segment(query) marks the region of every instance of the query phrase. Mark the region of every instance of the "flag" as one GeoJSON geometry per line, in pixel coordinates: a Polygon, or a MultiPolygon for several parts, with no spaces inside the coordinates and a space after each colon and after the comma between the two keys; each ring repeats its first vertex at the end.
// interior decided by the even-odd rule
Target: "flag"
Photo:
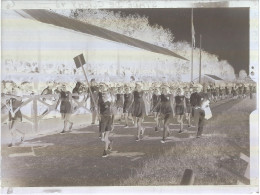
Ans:
{"type": "Polygon", "coordinates": [[[86,63],[84,58],[83,54],[81,54],[73,58],[77,68],[81,67],[82,66],[86,63]]]}
{"type": "Polygon", "coordinates": [[[192,47],[196,48],[195,47],[195,32],[193,22],[193,10],[192,8],[191,22],[191,26],[192,40],[192,47]]]}

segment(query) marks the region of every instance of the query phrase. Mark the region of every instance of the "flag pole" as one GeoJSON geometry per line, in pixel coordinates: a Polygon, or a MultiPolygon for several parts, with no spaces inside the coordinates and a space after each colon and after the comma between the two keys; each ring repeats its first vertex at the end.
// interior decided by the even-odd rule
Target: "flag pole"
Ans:
{"type": "Polygon", "coordinates": [[[90,85],[88,81],[88,79],[84,68],[80,58],[79,57],[80,64],[83,71],[83,73],[85,77],[87,83],[90,93],[90,95],[93,101],[96,108],[97,108],[97,104],[94,98],[90,85]]]}
{"type": "Polygon", "coordinates": [[[201,83],[201,46],[202,42],[201,44],[202,39],[201,41],[202,37],[202,36],[200,33],[200,60],[199,73],[199,83],[201,83]]]}
{"type": "Polygon", "coordinates": [[[194,39],[193,35],[194,31],[193,33],[193,9],[192,7],[191,16],[191,83],[193,80],[193,37],[194,39]]]}

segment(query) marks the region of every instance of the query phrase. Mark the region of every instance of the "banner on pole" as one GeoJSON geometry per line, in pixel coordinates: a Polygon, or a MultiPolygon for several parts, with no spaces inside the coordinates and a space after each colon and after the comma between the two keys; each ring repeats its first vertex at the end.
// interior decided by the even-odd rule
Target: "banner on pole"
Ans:
{"type": "Polygon", "coordinates": [[[76,65],[76,68],[78,68],[82,66],[86,63],[84,58],[83,54],[81,54],[73,58],[76,65]]]}

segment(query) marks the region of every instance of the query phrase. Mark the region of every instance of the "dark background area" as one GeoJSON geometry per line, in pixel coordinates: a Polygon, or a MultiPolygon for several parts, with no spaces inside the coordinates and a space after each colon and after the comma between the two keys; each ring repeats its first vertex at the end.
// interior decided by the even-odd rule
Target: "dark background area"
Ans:
{"type": "MultiPolygon", "coordinates": [[[[234,68],[237,75],[242,68],[248,73],[249,69],[249,8],[193,8],[193,20],[195,32],[196,47],[199,47],[199,43],[200,33],[202,36],[202,49],[210,53],[218,56],[220,60],[227,60],[234,68]]],[[[142,16],[147,16],[151,25],[157,24],[172,31],[175,37],[174,41],[184,41],[191,42],[191,8],[162,8],[150,9],[109,9],[115,11],[121,11],[121,13],[127,15],[136,13],[142,16]]]]}

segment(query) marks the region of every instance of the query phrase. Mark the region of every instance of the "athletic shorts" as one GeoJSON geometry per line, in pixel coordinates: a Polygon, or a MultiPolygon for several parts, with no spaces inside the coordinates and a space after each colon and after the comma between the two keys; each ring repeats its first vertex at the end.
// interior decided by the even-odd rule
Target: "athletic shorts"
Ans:
{"type": "Polygon", "coordinates": [[[102,133],[106,131],[111,131],[112,127],[112,116],[110,115],[101,115],[100,128],[100,132],[102,132],[102,133]]]}

